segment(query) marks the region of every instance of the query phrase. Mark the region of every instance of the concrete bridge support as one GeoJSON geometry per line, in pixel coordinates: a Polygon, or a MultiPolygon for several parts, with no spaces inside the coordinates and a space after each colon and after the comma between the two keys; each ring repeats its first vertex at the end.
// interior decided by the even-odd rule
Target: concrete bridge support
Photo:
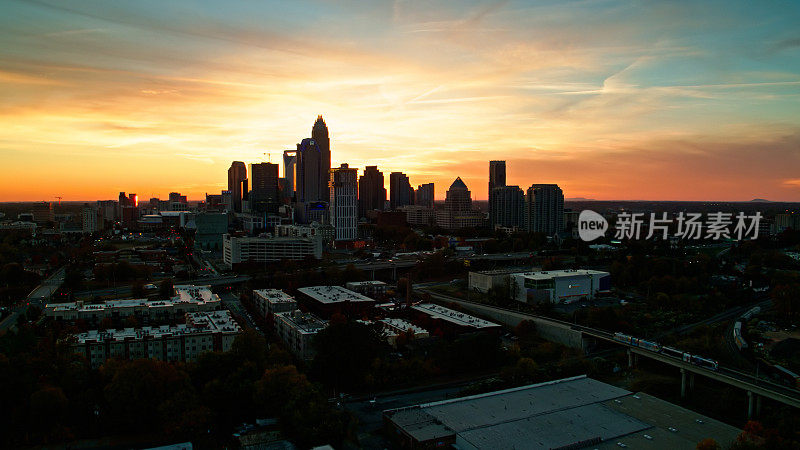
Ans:
{"type": "Polygon", "coordinates": [[[687,377],[686,369],[682,368],[680,369],[681,375],[681,398],[685,398],[686,397],[687,377]]]}
{"type": "Polygon", "coordinates": [[[748,407],[747,418],[750,419],[760,416],[762,399],[760,395],[756,394],[751,391],[747,391],[748,401],[748,407]]]}
{"type": "Polygon", "coordinates": [[[630,368],[634,368],[639,365],[638,364],[638,354],[634,353],[629,349],[627,350],[628,358],[628,367],[630,368]]]}

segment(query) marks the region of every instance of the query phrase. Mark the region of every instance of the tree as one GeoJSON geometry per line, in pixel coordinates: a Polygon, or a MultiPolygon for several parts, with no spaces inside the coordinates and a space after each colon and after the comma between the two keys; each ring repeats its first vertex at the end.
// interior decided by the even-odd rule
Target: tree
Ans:
{"type": "Polygon", "coordinates": [[[696,450],[720,450],[721,448],[719,444],[712,438],[706,438],[699,442],[696,446],[696,450]]]}
{"type": "Polygon", "coordinates": [[[313,373],[319,378],[340,389],[348,389],[358,387],[362,387],[367,373],[374,359],[387,352],[386,344],[381,337],[376,326],[351,321],[342,323],[333,323],[316,335],[313,342],[316,353],[312,366],[313,373]]]}
{"type": "Polygon", "coordinates": [[[131,288],[131,293],[132,297],[137,298],[142,298],[146,297],[146,291],[144,285],[144,283],[140,281],[135,281],[137,282],[134,282],[131,288]]]}
{"type": "Polygon", "coordinates": [[[165,362],[146,359],[140,359],[132,361],[110,360],[101,368],[101,374],[107,382],[104,388],[104,396],[108,404],[110,419],[116,429],[135,429],[158,428],[161,424],[158,409],[160,405],[185,389],[190,389],[188,374],[175,365],[165,362]]]}
{"type": "Polygon", "coordinates": [[[800,283],[792,283],[776,286],[772,292],[772,297],[778,310],[792,321],[800,311],[800,283]]]}
{"type": "Polygon", "coordinates": [[[170,277],[166,279],[162,280],[159,286],[159,299],[165,300],[171,298],[173,294],[173,281],[170,277]]]}

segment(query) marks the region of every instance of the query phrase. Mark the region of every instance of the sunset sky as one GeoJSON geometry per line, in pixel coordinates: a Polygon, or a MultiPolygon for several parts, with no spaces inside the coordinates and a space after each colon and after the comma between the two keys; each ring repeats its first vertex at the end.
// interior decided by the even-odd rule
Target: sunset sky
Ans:
{"type": "Polygon", "coordinates": [[[538,1],[526,2],[348,1],[292,2],[167,1],[0,1],[0,201],[112,199],[121,191],[136,192],[141,200],[178,191],[196,200],[226,188],[226,173],[231,161],[280,161],[280,153],[310,135],[315,118],[321,113],[330,129],[333,164],[376,165],[385,172],[405,171],[414,185],[433,181],[439,199],[456,176],[461,176],[478,199],[486,198],[489,159],[507,159],[509,184],[558,183],[568,197],[604,199],[731,200],[769,199],[800,202],[800,1],[538,1]]]}

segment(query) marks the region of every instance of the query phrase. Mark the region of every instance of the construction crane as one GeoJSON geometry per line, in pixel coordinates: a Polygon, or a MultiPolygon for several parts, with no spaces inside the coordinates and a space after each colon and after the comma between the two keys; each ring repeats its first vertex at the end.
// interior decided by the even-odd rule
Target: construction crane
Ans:
{"type": "Polygon", "coordinates": [[[61,204],[62,197],[60,196],[56,196],[53,198],[57,198],[59,202],[58,203],[59,207],[61,204]]]}

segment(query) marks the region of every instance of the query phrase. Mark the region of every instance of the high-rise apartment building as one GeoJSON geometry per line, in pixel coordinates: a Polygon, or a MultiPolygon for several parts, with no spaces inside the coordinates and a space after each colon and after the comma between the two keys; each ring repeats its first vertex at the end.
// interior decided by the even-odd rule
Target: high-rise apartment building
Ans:
{"type": "Polygon", "coordinates": [[[551,236],[564,230],[564,196],[562,191],[557,184],[533,184],[527,191],[525,203],[525,229],[531,232],[539,232],[551,236]]]}
{"type": "Polygon", "coordinates": [[[488,193],[489,215],[490,224],[493,228],[497,224],[495,220],[498,213],[496,210],[494,195],[495,188],[506,186],[506,162],[504,161],[495,160],[489,162],[489,174],[488,193]]]}
{"type": "Polygon", "coordinates": [[[524,191],[517,186],[503,186],[499,187],[494,187],[491,192],[490,215],[490,221],[494,227],[501,227],[513,229],[523,229],[525,223],[524,216],[525,206],[524,191]]]}
{"type": "Polygon", "coordinates": [[[93,233],[101,230],[102,222],[99,209],[96,205],[91,205],[87,203],[83,206],[81,215],[82,229],[82,233],[93,233]]]}
{"type": "Polygon", "coordinates": [[[434,183],[427,183],[419,185],[415,193],[414,204],[416,205],[423,206],[429,208],[434,208],[434,183]]]}
{"type": "Polygon", "coordinates": [[[364,171],[363,175],[359,179],[359,193],[358,197],[359,211],[359,217],[366,217],[367,211],[376,210],[383,210],[386,202],[386,190],[384,186],[384,176],[382,172],[378,170],[377,166],[367,166],[364,171]]]}
{"type": "Polygon", "coordinates": [[[278,184],[278,178],[279,165],[270,163],[250,164],[250,191],[248,195],[249,206],[252,211],[260,213],[270,212],[272,213],[276,212],[279,205],[278,184]]]}
{"type": "Polygon", "coordinates": [[[357,236],[358,210],[357,186],[358,170],[344,163],[338,168],[330,169],[329,210],[330,222],[335,230],[335,239],[338,241],[355,240],[357,236]]]}
{"type": "Polygon", "coordinates": [[[403,172],[392,172],[390,175],[390,208],[394,210],[406,205],[412,204],[413,196],[413,189],[410,184],[409,178],[403,172]]]}

